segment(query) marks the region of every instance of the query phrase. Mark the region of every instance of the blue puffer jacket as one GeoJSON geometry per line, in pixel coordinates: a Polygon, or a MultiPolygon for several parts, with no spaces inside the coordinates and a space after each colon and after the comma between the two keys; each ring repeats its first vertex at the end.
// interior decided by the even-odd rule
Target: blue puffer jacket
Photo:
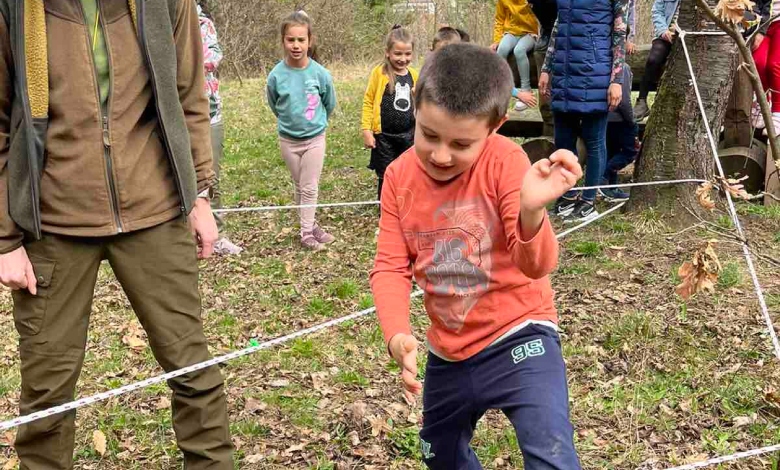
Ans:
{"type": "Polygon", "coordinates": [[[552,109],[556,112],[597,113],[608,112],[608,104],[607,97],[611,79],[612,65],[612,34],[614,14],[612,0],[558,0],[558,24],[552,70],[552,109]]]}

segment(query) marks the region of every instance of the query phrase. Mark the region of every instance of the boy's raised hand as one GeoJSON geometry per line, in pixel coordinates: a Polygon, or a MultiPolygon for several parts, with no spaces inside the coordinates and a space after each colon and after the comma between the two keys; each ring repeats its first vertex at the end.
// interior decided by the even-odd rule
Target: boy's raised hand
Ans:
{"type": "Polygon", "coordinates": [[[558,150],[547,159],[539,160],[529,169],[524,178],[520,198],[522,211],[535,211],[542,210],[549,204],[555,201],[573,187],[583,174],[577,158],[573,153],[567,150],[558,150]]]}
{"type": "Polygon", "coordinates": [[[392,337],[388,345],[391,354],[402,370],[401,375],[404,388],[404,396],[407,402],[411,404],[415,402],[415,395],[419,395],[422,390],[422,383],[417,380],[418,369],[417,366],[417,354],[418,342],[414,336],[405,334],[398,334],[392,337]]]}

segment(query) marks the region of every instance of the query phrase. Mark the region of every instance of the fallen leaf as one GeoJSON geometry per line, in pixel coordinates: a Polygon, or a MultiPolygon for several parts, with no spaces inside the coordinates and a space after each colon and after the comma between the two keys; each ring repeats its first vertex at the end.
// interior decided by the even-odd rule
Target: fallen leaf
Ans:
{"type": "Polygon", "coordinates": [[[681,284],[676,287],[675,291],[685,300],[698,293],[704,291],[714,292],[714,287],[719,275],[721,268],[717,255],[714,250],[713,241],[708,241],[705,245],[701,246],[694,254],[691,262],[686,262],[678,269],[678,274],[681,279],[681,284]]]}
{"type": "Polygon", "coordinates": [[[12,470],[16,469],[19,463],[18,459],[16,457],[12,457],[9,461],[8,460],[4,466],[3,465],[3,470],[12,470]]]}
{"type": "Polygon", "coordinates": [[[756,422],[757,418],[757,414],[750,416],[740,416],[736,417],[732,420],[734,427],[739,428],[747,426],[752,424],[756,422]]]}
{"type": "Polygon", "coordinates": [[[744,185],[740,182],[747,180],[748,176],[743,177],[738,179],[726,179],[725,182],[721,180],[721,185],[723,189],[727,191],[734,197],[740,199],[747,200],[751,200],[752,196],[744,189],[744,185]]]}
{"type": "Polygon", "coordinates": [[[290,381],[286,379],[281,379],[270,382],[269,386],[276,388],[282,388],[286,387],[290,385],[290,381]]]}
{"type": "Polygon", "coordinates": [[[687,457],[684,461],[685,464],[689,464],[704,461],[708,459],[709,455],[704,453],[700,453],[687,457]]]}
{"type": "Polygon", "coordinates": [[[704,209],[711,210],[715,209],[715,204],[711,197],[711,192],[713,188],[713,184],[710,182],[705,182],[700,185],[695,191],[695,195],[699,203],[704,209]]]}
{"type": "Polygon", "coordinates": [[[368,418],[372,429],[371,433],[373,437],[377,437],[384,433],[388,433],[393,430],[389,425],[386,420],[381,417],[377,416],[372,416],[368,418]]]}
{"type": "Polygon", "coordinates": [[[347,410],[349,414],[353,419],[356,423],[360,423],[365,418],[367,411],[367,404],[361,401],[356,401],[348,406],[347,410]]]}
{"type": "Polygon", "coordinates": [[[244,410],[249,413],[253,413],[259,411],[264,411],[268,405],[253,398],[248,398],[245,403],[244,410]]]}
{"type": "Polygon", "coordinates": [[[306,447],[307,443],[301,443],[301,444],[290,446],[284,453],[289,455],[290,454],[301,451],[306,447]]]}
{"type": "Polygon", "coordinates": [[[264,460],[264,456],[261,454],[253,454],[244,458],[244,462],[250,464],[256,464],[264,460]]]}
{"type": "Polygon", "coordinates": [[[353,447],[359,445],[361,441],[360,440],[358,433],[355,431],[351,431],[348,435],[348,437],[353,447]]]}
{"type": "Polygon", "coordinates": [[[105,435],[101,430],[97,430],[93,432],[92,440],[93,446],[95,450],[99,455],[104,456],[106,451],[107,444],[107,440],[105,435]]]}
{"type": "Polygon", "coordinates": [[[123,343],[132,349],[137,351],[142,350],[146,347],[146,343],[141,339],[137,336],[132,334],[127,335],[123,336],[122,341],[123,343]]]}
{"type": "Polygon", "coordinates": [[[167,409],[171,407],[171,401],[166,397],[162,397],[157,403],[155,407],[158,410],[162,410],[167,409]]]}

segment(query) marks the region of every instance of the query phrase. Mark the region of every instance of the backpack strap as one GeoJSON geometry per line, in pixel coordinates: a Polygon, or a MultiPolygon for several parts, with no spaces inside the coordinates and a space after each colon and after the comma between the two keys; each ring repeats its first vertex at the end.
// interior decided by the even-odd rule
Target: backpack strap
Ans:
{"type": "MultiPolygon", "coordinates": [[[[177,9],[180,2],[185,1],[193,1],[191,0],[167,0],[168,4],[168,8],[172,29],[175,29],[177,9]]],[[[137,11],[136,0],[128,0],[128,4],[136,31],[138,30],[137,11]]],[[[0,3],[3,3],[7,0],[0,0],[0,3]]],[[[139,0],[144,1],[146,0],[139,0]]]]}

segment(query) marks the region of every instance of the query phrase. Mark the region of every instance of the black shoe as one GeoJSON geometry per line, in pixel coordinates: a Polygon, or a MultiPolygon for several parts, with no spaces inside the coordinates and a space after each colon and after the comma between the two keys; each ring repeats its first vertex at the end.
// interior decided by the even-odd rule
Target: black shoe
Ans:
{"type": "Polygon", "coordinates": [[[650,111],[646,100],[642,99],[638,99],[633,109],[635,122],[641,122],[649,115],[650,111]]]}
{"type": "Polygon", "coordinates": [[[570,199],[563,196],[557,199],[554,209],[551,214],[564,218],[570,215],[573,211],[578,201],[577,199],[570,199]]]}
{"type": "Polygon", "coordinates": [[[575,205],[572,212],[564,218],[564,223],[569,224],[582,223],[597,217],[599,214],[595,208],[594,203],[590,201],[580,200],[575,205]]]}

